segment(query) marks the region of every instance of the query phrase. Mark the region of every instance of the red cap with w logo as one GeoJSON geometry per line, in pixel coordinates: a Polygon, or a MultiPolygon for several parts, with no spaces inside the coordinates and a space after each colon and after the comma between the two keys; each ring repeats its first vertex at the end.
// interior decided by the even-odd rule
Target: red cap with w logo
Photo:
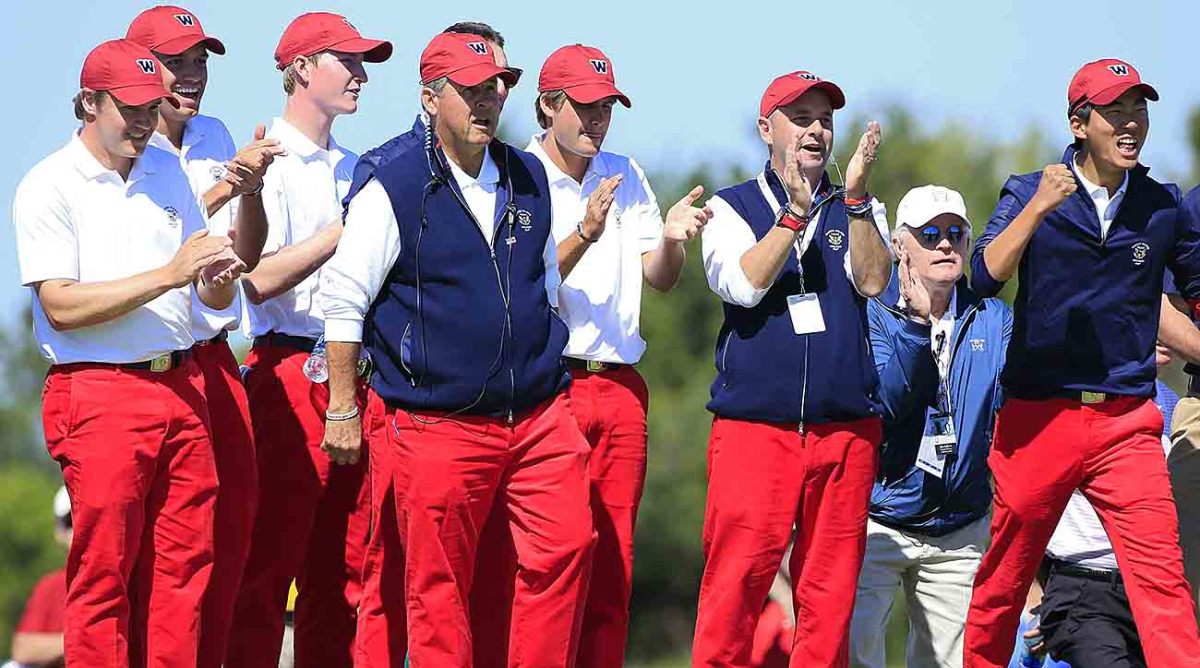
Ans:
{"type": "Polygon", "coordinates": [[[1088,63],[1079,69],[1071,80],[1068,91],[1068,115],[1072,114],[1085,103],[1101,106],[1111,104],[1127,91],[1138,86],[1147,99],[1153,101],[1159,100],[1159,95],[1153,87],[1142,81],[1138,72],[1133,66],[1124,61],[1116,59],[1104,59],[1088,63]]]}
{"type": "Polygon", "coordinates": [[[448,32],[439,34],[433,38],[423,51],[420,58],[420,82],[426,84],[444,77],[462,86],[471,87],[497,77],[510,87],[516,85],[520,77],[519,70],[501,67],[496,64],[492,45],[482,37],[472,34],[448,32]]]}
{"type": "Polygon", "coordinates": [[[85,59],[80,78],[80,87],[96,91],[107,91],[125,105],[140,106],[161,98],[178,107],[175,97],[164,87],[161,65],[146,47],[124,39],[106,41],[93,49],[85,59]]]}
{"type": "Polygon", "coordinates": [[[630,99],[615,86],[615,77],[611,61],[603,52],[596,48],[579,44],[561,47],[551,54],[542,67],[538,87],[539,92],[562,90],[574,101],[583,104],[589,104],[613,96],[627,108],[631,106],[630,99]]]}
{"type": "Polygon", "coordinates": [[[158,6],[144,11],[135,18],[128,28],[126,39],[142,45],[155,52],[166,55],[177,55],[201,43],[210,51],[222,55],[226,52],[223,42],[206,34],[196,16],[187,10],[176,6],[158,6]]]}
{"type": "Polygon", "coordinates": [[[335,51],[345,53],[362,54],[364,62],[373,63],[386,62],[393,52],[393,45],[388,41],[364,38],[357,29],[342,15],[326,12],[310,12],[297,17],[285,28],[274,54],[278,70],[285,70],[297,57],[314,55],[323,51],[335,51]]]}
{"type": "Polygon", "coordinates": [[[823,80],[818,76],[810,72],[801,70],[780,76],[773,80],[764,93],[760,103],[760,116],[766,118],[777,108],[790,104],[810,89],[824,90],[829,97],[833,109],[840,109],[845,106],[846,100],[844,94],[840,88],[832,82],[823,80]]]}

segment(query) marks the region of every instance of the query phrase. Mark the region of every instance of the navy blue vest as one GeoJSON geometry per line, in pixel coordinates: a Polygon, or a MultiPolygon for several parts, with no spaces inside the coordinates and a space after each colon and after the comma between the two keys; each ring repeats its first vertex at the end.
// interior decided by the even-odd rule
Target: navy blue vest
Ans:
{"type": "Polygon", "coordinates": [[[552,310],[546,297],[544,251],[550,231],[551,213],[546,173],[537,158],[495,140],[488,148],[501,173],[496,198],[496,233],[490,246],[469,211],[439,150],[435,156],[420,142],[393,142],[394,154],[377,161],[373,175],[388,193],[400,230],[401,252],[364,320],[364,343],[376,363],[371,386],[389,406],[480,415],[507,415],[536,406],[566,388],[570,378],[560,359],[569,334],[565,325],[552,310]]]}
{"type": "MultiPolygon", "coordinates": [[[[845,274],[844,263],[849,244],[848,218],[842,200],[838,199],[825,206],[815,234],[803,257],[803,289],[799,262],[793,252],[789,254],[780,274],[758,305],[750,309],[724,302],[724,320],[716,345],[716,374],[707,408],[716,415],[737,419],[783,423],[817,423],[847,421],[881,414],[881,407],[877,398],[878,378],[871,352],[865,298],[860,296],[845,274]],[[817,293],[825,324],[825,332],[796,335],[788,307],[788,295],[817,293]]],[[[776,225],[775,215],[755,179],[717,192],[747,223],[760,240],[776,225]]],[[[778,202],[787,202],[787,195],[774,172],[768,169],[765,176],[778,202]]],[[[828,188],[827,178],[821,188],[828,188]]]]}

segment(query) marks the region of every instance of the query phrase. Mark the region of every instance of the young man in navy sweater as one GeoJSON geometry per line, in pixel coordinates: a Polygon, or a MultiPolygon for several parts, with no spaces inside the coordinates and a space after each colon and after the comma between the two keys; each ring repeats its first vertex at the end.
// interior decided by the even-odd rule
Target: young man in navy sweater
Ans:
{"type": "Polygon", "coordinates": [[[824,171],[833,146],[833,113],[846,103],[840,87],[802,70],[775,78],[761,99],[758,122],[759,135],[769,150],[769,160],[757,178],[721,191],[707,203],[712,215],[701,236],[708,284],[726,303],[716,351],[717,374],[708,408],[715,414],[708,450],[709,482],[704,532],[705,565],[693,652],[694,666],[745,666],[749,664],[753,631],[795,524],[799,528],[790,562],[798,615],[792,665],[846,666],[848,659],[847,637],[857,577],[863,556],[868,504],[881,432],[878,380],[868,340],[866,298],[880,294],[889,281],[891,268],[884,209],[867,194],[867,182],[880,140],[879,125],[871,122],[847,168],[845,191],[835,187],[824,171]]]}
{"type": "Polygon", "coordinates": [[[1130,64],[1112,59],[1088,63],[1075,74],[1068,91],[1068,114],[1074,141],[1060,162],[1037,173],[1011,177],[974,252],[972,284],[981,295],[992,296],[1015,274],[1020,280],[1014,307],[1014,331],[1002,380],[1007,400],[998,417],[990,464],[995,488],[991,544],[977,575],[966,629],[964,665],[970,668],[1006,666],[1022,604],[1056,524],[1075,488],[1094,505],[1114,545],[1149,666],[1188,666],[1200,653],[1194,608],[1183,574],[1176,515],[1161,445],[1162,416],[1154,405],[1155,351],[1164,269],[1170,268],[1184,297],[1200,297],[1200,229],[1181,212],[1179,188],[1152,180],[1137,160],[1148,132],[1148,102],[1159,97],[1130,64]]]}
{"type": "Polygon", "coordinates": [[[497,497],[506,503],[520,573],[513,603],[513,653],[525,666],[572,666],[589,576],[594,535],[588,501],[587,446],[573,418],[565,391],[570,378],[560,359],[568,334],[554,310],[558,279],[546,175],[538,159],[494,139],[501,109],[500,85],[515,85],[518,73],[497,64],[488,41],[474,35],[443,33],[433,39],[421,56],[421,103],[430,120],[421,143],[399,142],[349,203],[345,232],[322,280],[330,372],[330,400],[324,447],[336,463],[358,460],[360,428],[353,383],[359,349],[364,343],[376,363],[371,385],[386,406],[384,440],[371,440],[389,449],[399,537],[405,560],[404,607],[386,610],[395,619],[407,618],[409,652],[415,665],[472,666],[470,619],[467,607],[480,529],[497,497]]]}

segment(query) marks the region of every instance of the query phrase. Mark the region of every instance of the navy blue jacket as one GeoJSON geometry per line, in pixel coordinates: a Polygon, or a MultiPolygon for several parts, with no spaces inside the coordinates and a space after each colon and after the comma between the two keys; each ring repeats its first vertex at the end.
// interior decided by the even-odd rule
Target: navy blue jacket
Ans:
{"type": "MultiPolygon", "coordinates": [[[[1014,332],[1002,380],[1006,396],[1030,399],[1047,398],[1063,392],[1090,391],[1152,398],[1156,379],[1155,348],[1164,271],[1171,268],[1181,293],[1189,297],[1200,296],[1200,228],[1180,211],[1180,190],[1173,184],[1161,184],[1149,177],[1147,168],[1140,166],[1130,171],[1126,193],[1106,240],[1100,238],[1100,222],[1093,203],[1083,186],[1041,222],[1023,255],[1018,270],[1019,287],[1014,304],[1014,332]]],[[[982,296],[994,296],[1003,286],[988,273],[983,257],[985,247],[1023,210],[1036,192],[1041,174],[1037,172],[1008,178],[998,204],[974,249],[971,286],[982,296]]],[[[1072,165],[1076,149],[1068,147],[1062,162],[1072,165]]]]}
{"type": "MultiPolygon", "coordinates": [[[[724,302],[724,319],[716,346],[716,374],[707,408],[716,415],[737,419],[781,423],[819,423],[848,421],[878,415],[881,410],[876,396],[878,379],[871,356],[866,317],[866,299],[859,294],[845,274],[844,263],[849,244],[848,220],[842,200],[831,201],[820,217],[818,229],[803,257],[803,290],[799,262],[794,253],[789,253],[781,272],[761,301],[751,309],[724,302]],[[826,328],[822,333],[796,335],[788,307],[788,297],[805,292],[817,294],[826,328]]],[[[756,179],[717,192],[748,224],[760,241],[775,225],[775,217],[756,179]]],[[[787,202],[787,195],[773,170],[765,172],[777,201],[787,202]]],[[[827,178],[821,187],[830,187],[827,178]]]]}
{"type": "Polygon", "coordinates": [[[425,127],[419,121],[412,130],[365,154],[356,168],[355,184],[375,178],[389,195],[400,232],[401,252],[365,317],[363,343],[376,363],[371,386],[388,405],[402,408],[500,416],[532,408],[566,388],[570,378],[560,359],[569,334],[565,325],[552,310],[546,296],[543,252],[550,234],[551,211],[545,169],[536,157],[495,140],[488,148],[501,173],[496,198],[496,232],[491,246],[474,220],[440,151],[426,151],[425,127]]]}
{"type": "Polygon", "coordinates": [[[999,379],[1012,331],[1012,311],[998,298],[979,299],[962,278],[956,287],[955,319],[947,384],[954,429],[958,439],[956,454],[948,456],[941,480],[914,466],[923,435],[927,433],[929,417],[937,412],[937,395],[940,379],[931,346],[931,326],[915,323],[896,307],[900,296],[895,273],[886,291],[868,305],[873,353],[880,380],[880,396],[883,406],[883,441],[877,478],[872,493],[869,516],[877,522],[901,530],[937,537],[958,530],[986,515],[993,501],[987,458],[992,439],[995,415],[1002,401],[999,379]]]}

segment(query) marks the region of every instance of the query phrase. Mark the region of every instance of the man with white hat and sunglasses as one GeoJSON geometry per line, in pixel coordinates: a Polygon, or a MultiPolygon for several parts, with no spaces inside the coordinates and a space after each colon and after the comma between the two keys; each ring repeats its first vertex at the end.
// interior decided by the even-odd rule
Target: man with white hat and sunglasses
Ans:
{"type": "Polygon", "coordinates": [[[928,185],[910,190],[899,204],[892,246],[900,262],[887,290],[868,305],[870,334],[883,408],[883,438],[879,465],[871,497],[864,563],[859,578],[851,629],[851,664],[857,667],[881,668],[887,664],[883,639],[898,585],[904,587],[910,622],[907,665],[961,667],[963,631],[974,576],[987,545],[991,493],[987,463],[994,417],[1001,400],[998,382],[1012,328],[1012,313],[999,298],[980,299],[969,287],[963,271],[971,230],[962,194],[942,186],[928,185]]]}

